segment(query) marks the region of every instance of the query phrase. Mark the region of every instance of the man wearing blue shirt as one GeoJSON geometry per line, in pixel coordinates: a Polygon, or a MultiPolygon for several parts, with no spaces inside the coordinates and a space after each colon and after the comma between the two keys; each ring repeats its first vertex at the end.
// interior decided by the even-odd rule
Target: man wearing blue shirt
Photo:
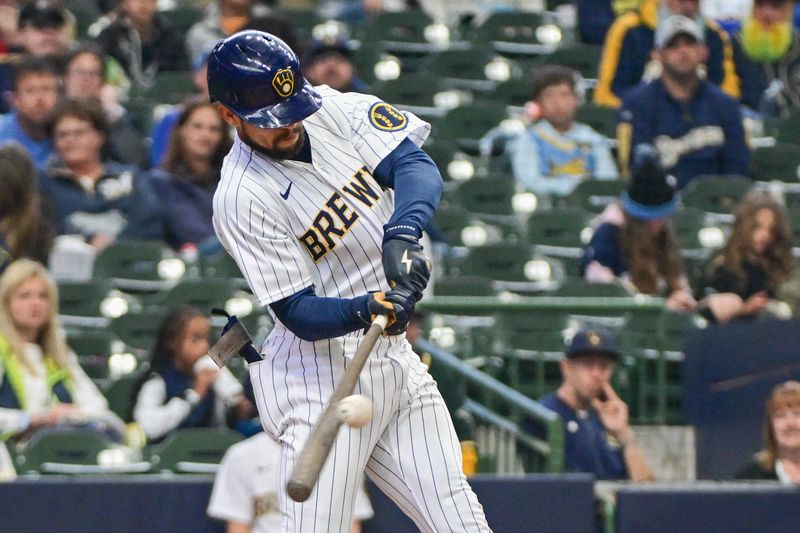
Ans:
{"type": "Polygon", "coordinates": [[[647,143],[653,144],[659,152],[662,166],[677,179],[677,188],[681,189],[695,177],[705,175],[745,175],[748,169],[749,157],[738,103],[702,77],[698,69],[705,59],[707,53],[701,29],[694,20],[681,16],[672,16],[658,25],[655,41],[656,49],[655,54],[662,66],[662,74],[660,78],[630,91],[624,100],[618,119],[619,156],[622,167],[626,169],[631,146],[647,143]]]}
{"type": "Polygon", "coordinates": [[[52,144],[47,132],[47,125],[50,113],[58,101],[59,80],[53,68],[46,60],[30,56],[22,60],[15,66],[13,88],[11,96],[12,113],[0,117],[0,144],[15,142],[21,145],[31,157],[37,168],[43,169],[52,153],[52,144]]]}
{"type": "Polygon", "coordinates": [[[617,396],[610,383],[615,363],[619,356],[614,338],[610,332],[601,328],[583,328],[575,334],[567,351],[561,362],[562,384],[557,390],[541,399],[540,403],[558,414],[565,423],[565,463],[567,471],[593,473],[598,480],[624,480],[641,481],[653,479],[653,474],[641,450],[636,443],[634,434],[629,424],[627,405],[617,396]]]}

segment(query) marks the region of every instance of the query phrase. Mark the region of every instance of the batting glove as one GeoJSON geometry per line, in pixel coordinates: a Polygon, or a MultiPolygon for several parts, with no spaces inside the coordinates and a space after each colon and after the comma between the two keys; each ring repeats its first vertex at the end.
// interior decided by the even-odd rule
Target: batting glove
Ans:
{"type": "Polygon", "coordinates": [[[411,292],[416,302],[422,298],[422,293],[430,278],[431,268],[429,259],[424,255],[422,246],[419,242],[417,237],[407,234],[395,234],[384,241],[382,260],[385,275],[391,289],[402,288],[411,292]]]}
{"type": "Polygon", "coordinates": [[[397,335],[406,331],[409,322],[414,312],[415,305],[418,300],[411,291],[398,285],[397,287],[385,293],[385,299],[395,305],[395,322],[387,327],[385,331],[389,335],[397,335]]]}
{"type": "Polygon", "coordinates": [[[402,311],[402,307],[385,299],[385,292],[374,292],[369,294],[367,302],[367,311],[371,319],[367,320],[363,317],[365,323],[371,324],[374,319],[379,315],[384,315],[388,317],[388,321],[385,330],[386,330],[395,323],[398,312],[402,311]]]}

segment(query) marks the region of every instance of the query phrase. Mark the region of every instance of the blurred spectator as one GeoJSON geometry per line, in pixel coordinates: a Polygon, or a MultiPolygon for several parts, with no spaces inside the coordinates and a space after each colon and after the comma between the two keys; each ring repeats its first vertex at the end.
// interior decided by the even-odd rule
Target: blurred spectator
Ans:
{"type": "Polygon", "coordinates": [[[52,154],[52,144],[47,131],[47,126],[49,115],[57,103],[59,94],[59,78],[50,63],[44,59],[31,56],[22,59],[14,68],[14,78],[10,102],[13,112],[0,117],[0,144],[11,141],[19,143],[29,154],[38,168],[43,168],[52,154]]]}
{"type": "Polygon", "coordinates": [[[8,251],[11,259],[30,258],[46,265],[49,252],[53,242],[54,232],[42,209],[42,202],[38,188],[36,171],[30,158],[25,151],[16,145],[11,144],[0,147],[0,247],[8,251]]]}
{"type": "Polygon", "coordinates": [[[765,191],[754,191],[744,197],[737,209],[733,230],[725,246],[710,262],[705,282],[706,288],[714,293],[704,299],[712,317],[720,322],[757,315],[764,311],[780,286],[791,274],[795,265],[792,250],[793,239],[786,212],[777,200],[765,191]]]}
{"type": "Polygon", "coordinates": [[[20,9],[17,21],[18,28],[15,45],[11,49],[12,53],[29,54],[40,57],[56,56],[66,51],[74,40],[74,29],[69,23],[73,17],[63,7],[60,2],[47,0],[35,0],[27,3],[20,9]]]}
{"type": "Polygon", "coordinates": [[[54,60],[54,57],[66,51],[72,39],[72,35],[68,21],[69,14],[57,4],[42,0],[27,3],[17,12],[10,11],[0,12],[2,16],[16,15],[10,20],[4,20],[5,24],[11,23],[15,24],[16,32],[13,36],[13,41],[9,43],[9,53],[0,56],[0,92],[3,96],[0,100],[0,113],[8,113],[10,104],[8,94],[13,91],[14,67],[24,56],[33,56],[54,60]]]}
{"type": "Polygon", "coordinates": [[[165,223],[163,208],[148,175],[135,167],[101,159],[101,150],[108,136],[108,127],[103,110],[98,103],[88,100],[66,99],[53,112],[49,128],[55,147],[55,156],[42,179],[42,188],[46,192],[53,207],[53,216],[58,234],[80,234],[94,247],[101,249],[117,239],[150,240],[163,240],[165,223]]]}
{"type": "Polygon", "coordinates": [[[147,150],[140,133],[134,125],[134,119],[118,101],[116,88],[105,83],[106,58],[105,53],[97,45],[87,44],[74,49],[65,57],[63,80],[64,95],[68,98],[83,100],[92,100],[100,103],[105,113],[109,128],[109,137],[104,147],[106,157],[119,162],[144,167],[149,165],[147,150]]]}
{"type": "Polygon", "coordinates": [[[204,427],[225,427],[229,409],[250,411],[251,405],[244,397],[241,385],[227,368],[219,369],[207,354],[209,347],[210,322],[200,309],[189,306],[180,306],[171,310],[163,319],[151,354],[149,374],[144,375],[134,389],[132,419],[140,425],[149,441],[154,442],[163,439],[169,432],[181,428],[204,427]]]}
{"type": "Polygon", "coordinates": [[[538,69],[533,80],[532,99],[540,111],[541,118],[509,143],[507,147],[511,158],[515,178],[529,190],[538,194],[564,196],[570,193],[580,181],[591,178],[604,179],[618,179],[618,172],[611,154],[611,141],[587,125],[575,123],[575,116],[581,104],[582,92],[580,75],[571,69],[561,66],[545,66],[538,69]]]}
{"type": "Polygon", "coordinates": [[[228,128],[213,106],[207,101],[195,100],[183,109],[172,132],[167,153],[162,164],[162,169],[154,171],[153,184],[165,206],[169,206],[166,215],[167,224],[166,241],[177,250],[187,246],[199,248],[200,252],[207,255],[221,251],[212,224],[212,201],[219,179],[223,160],[232,143],[228,128]]]}
{"type": "Polygon", "coordinates": [[[751,480],[776,480],[785,485],[800,485],[800,381],[788,381],[777,386],[772,391],[767,403],[763,429],[764,449],[757,454],[753,461],[736,474],[736,479],[751,480]]]}
{"type": "MultiPolygon", "coordinates": [[[[159,121],[154,124],[150,136],[152,140],[150,151],[150,162],[152,167],[160,167],[167,149],[172,131],[183,109],[183,105],[175,105],[170,108],[159,121]]],[[[209,101],[208,91],[207,70],[208,51],[202,53],[195,60],[193,64],[193,74],[192,79],[197,92],[194,96],[187,99],[187,101],[198,100],[209,101]]]]}
{"type": "Polygon", "coordinates": [[[630,425],[628,406],[618,396],[610,383],[616,363],[620,357],[613,335],[605,329],[587,327],[576,332],[560,364],[562,382],[558,389],[539,400],[543,406],[557,413],[565,423],[565,465],[567,471],[592,473],[599,480],[618,480],[647,481],[655,477],[635,439],[635,435],[630,425]]]}
{"type": "Polygon", "coordinates": [[[342,92],[349,92],[353,91],[362,92],[368,91],[368,85],[357,76],[357,70],[352,58],[352,52],[345,41],[337,40],[316,40],[309,44],[303,63],[303,75],[314,85],[327,85],[342,92]]]}
{"type": "Polygon", "coordinates": [[[123,429],[121,421],[109,411],[107,401],[79,365],[76,357],[66,345],[58,318],[58,296],[56,286],[44,266],[31,260],[21,259],[8,266],[0,280],[0,435],[21,437],[31,431],[48,426],[67,424],[90,426],[119,438],[123,429]]]}
{"type": "Polygon", "coordinates": [[[741,30],[734,38],[734,57],[742,88],[742,103],[751,109],[769,115],[764,118],[785,118],[789,111],[800,107],[800,81],[795,74],[800,62],[800,36],[793,26],[792,0],[755,0],[751,14],[745,19],[741,30]]]}
{"type": "MultiPolygon", "coordinates": [[[[282,516],[279,505],[279,498],[285,500],[286,494],[278,494],[279,482],[278,461],[281,446],[266,434],[262,432],[230,447],[227,451],[216,474],[213,489],[207,511],[210,517],[227,522],[227,532],[248,533],[252,531],[265,532],[281,531],[282,516]]],[[[352,533],[361,532],[361,521],[370,519],[374,514],[367,495],[363,488],[356,493],[352,533]]]]}
{"type": "Polygon", "coordinates": [[[637,10],[640,0],[576,0],[577,22],[580,40],[585,43],[596,44],[603,44],[608,30],[616,18],[627,12],[637,10]]]}
{"type": "Polygon", "coordinates": [[[183,44],[183,35],[162,15],[156,12],[156,0],[120,0],[121,16],[101,32],[96,41],[107,53],[118,61],[135,85],[144,88],[151,87],[157,72],[188,70],[189,64],[183,44]]]}
{"type": "Polygon", "coordinates": [[[662,295],[667,298],[666,307],[672,310],[692,310],[696,305],[683,270],[678,242],[670,222],[678,204],[678,199],[658,161],[658,155],[651,145],[640,145],[634,153],[634,171],[627,190],[622,194],[621,212],[617,204],[611,204],[600,217],[601,224],[596,228],[590,242],[584,251],[580,268],[587,280],[594,282],[612,282],[618,280],[635,292],[653,295],[662,295]]]}
{"type": "Polygon", "coordinates": [[[699,12],[699,0],[661,0],[642,0],[639,10],[622,15],[614,22],[607,34],[598,75],[598,85],[594,94],[594,101],[598,104],[618,108],[633,87],[642,82],[656,39],[657,28],[670,16],[681,15],[694,20],[702,27],[699,40],[706,43],[707,49],[699,59],[698,64],[704,64],[708,80],[734,98],[740,98],[740,89],[733,62],[733,54],[728,35],[712,20],[703,19],[699,12]]]}
{"type": "Polygon", "coordinates": [[[665,169],[676,176],[679,191],[694,177],[705,175],[746,175],[748,170],[749,150],[746,144],[741,114],[737,103],[717,87],[699,76],[698,69],[706,53],[701,30],[694,20],[681,16],[672,16],[660,24],[655,41],[658,56],[663,68],[661,77],[647,84],[641,85],[627,94],[619,114],[618,135],[620,159],[623,171],[627,169],[627,157],[631,147],[643,143],[654,143],[665,169]]]}
{"type": "Polygon", "coordinates": [[[268,15],[271,10],[256,0],[212,0],[208,5],[204,19],[198,22],[192,26],[186,36],[185,43],[189,58],[197,58],[202,53],[207,53],[217,42],[238,31],[250,26],[251,20],[256,17],[268,15]]]}

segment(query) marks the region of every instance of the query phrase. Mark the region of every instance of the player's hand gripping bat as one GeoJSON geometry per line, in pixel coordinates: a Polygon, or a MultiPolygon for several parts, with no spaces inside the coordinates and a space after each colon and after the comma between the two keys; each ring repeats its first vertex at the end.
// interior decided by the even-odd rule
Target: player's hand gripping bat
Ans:
{"type": "Polygon", "coordinates": [[[340,400],[352,394],[360,373],[376,342],[383,332],[388,320],[386,315],[377,315],[373,321],[346,370],[342,379],[331,396],[327,406],[317,422],[310,435],[296,462],[287,485],[287,492],[294,501],[303,502],[309,497],[324,465],[331,449],[342,421],[337,412],[337,405],[340,400]]]}

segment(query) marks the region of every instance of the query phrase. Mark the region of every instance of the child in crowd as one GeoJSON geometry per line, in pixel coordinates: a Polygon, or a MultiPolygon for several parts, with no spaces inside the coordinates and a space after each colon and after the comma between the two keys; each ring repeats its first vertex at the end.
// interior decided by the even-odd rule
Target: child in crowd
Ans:
{"type": "Polygon", "coordinates": [[[778,201],[767,192],[753,191],[744,197],[737,209],[733,230],[727,243],[711,261],[706,273],[705,286],[707,292],[713,292],[704,299],[710,317],[720,322],[758,315],[764,310],[778,288],[794,270],[794,259],[792,253],[792,236],[785,210],[778,201]]]}
{"type": "Polygon", "coordinates": [[[597,227],[589,244],[584,251],[581,268],[586,279],[593,282],[612,282],[617,279],[637,293],[665,296],[667,309],[678,311],[687,311],[695,309],[696,303],[691,293],[681,260],[679,244],[670,222],[672,216],[677,209],[678,199],[668,177],[659,163],[658,154],[652,145],[642,144],[634,150],[634,165],[632,179],[622,196],[621,207],[613,203],[600,218],[605,221],[597,227]]]}
{"type": "Polygon", "coordinates": [[[228,421],[237,419],[237,413],[250,413],[250,402],[244,398],[242,386],[226,368],[220,370],[208,356],[210,325],[208,318],[197,308],[190,306],[179,306],[170,311],[162,321],[151,356],[150,372],[144,375],[134,391],[133,421],[138,423],[150,441],[159,441],[174,429],[198,427],[224,427],[228,421]]]}

